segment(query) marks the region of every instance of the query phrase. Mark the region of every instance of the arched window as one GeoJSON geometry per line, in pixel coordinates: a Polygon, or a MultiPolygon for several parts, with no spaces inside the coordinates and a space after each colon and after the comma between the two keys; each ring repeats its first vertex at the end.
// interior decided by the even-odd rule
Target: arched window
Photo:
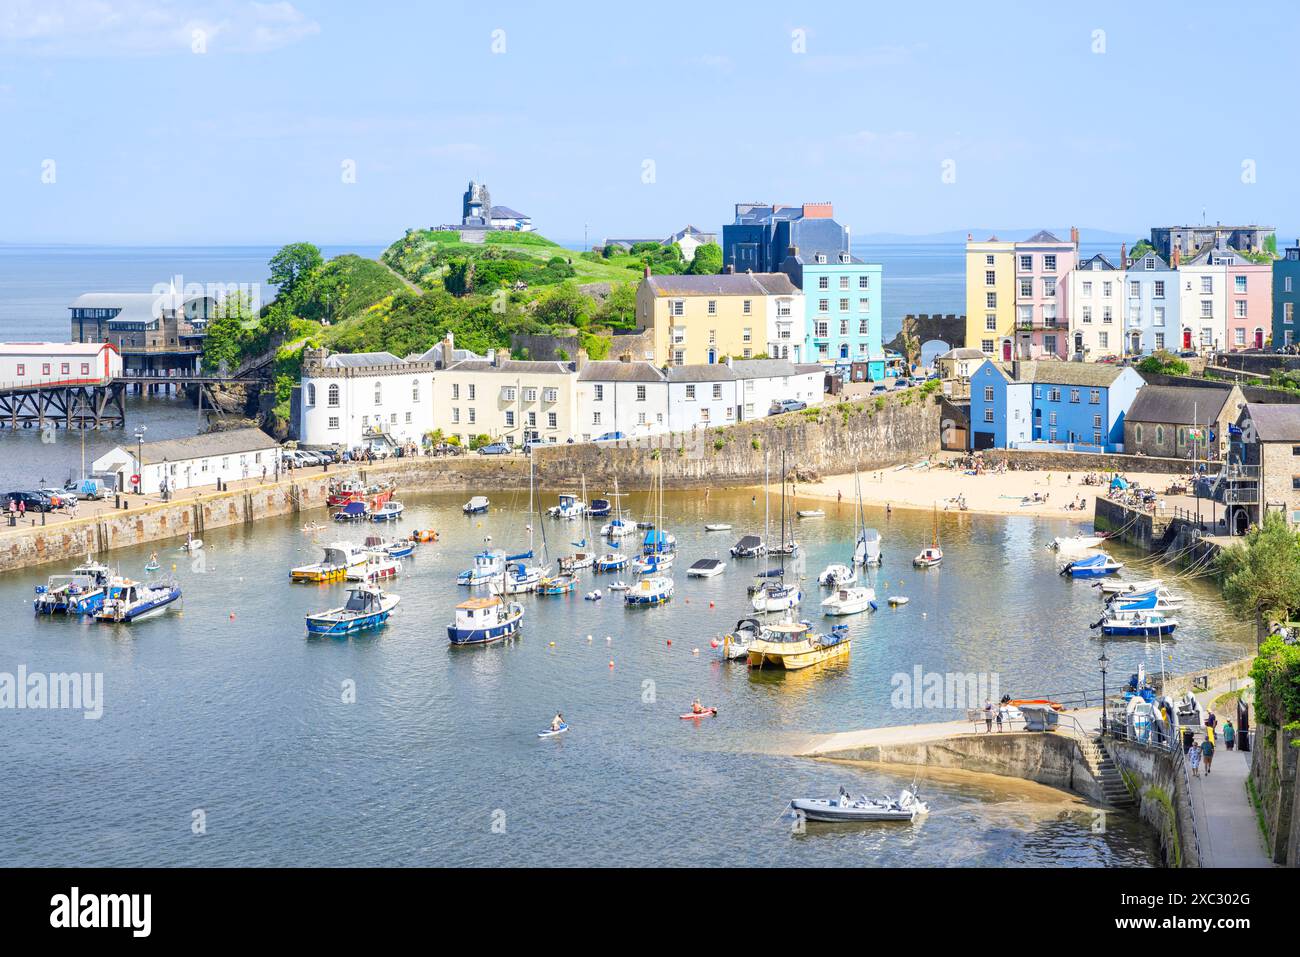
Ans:
{"type": "Polygon", "coordinates": [[[338,384],[334,383],[329,386],[328,393],[328,405],[331,407],[339,407],[340,392],[338,384]]]}
{"type": "Polygon", "coordinates": [[[412,403],[418,403],[420,399],[420,386],[419,379],[412,379],[412,403]]]}
{"type": "Polygon", "coordinates": [[[1143,439],[1143,429],[1141,424],[1136,424],[1134,428],[1134,437],[1136,443],[1141,443],[1143,439]]]}
{"type": "Polygon", "coordinates": [[[316,403],[316,387],[314,383],[309,383],[307,393],[307,404],[313,407],[316,403]]]}
{"type": "Polygon", "coordinates": [[[1164,445],[1164,430],[1163,426],[1158,425],[1156,429],[1156,443],[1159,447],[1164,445]]]}

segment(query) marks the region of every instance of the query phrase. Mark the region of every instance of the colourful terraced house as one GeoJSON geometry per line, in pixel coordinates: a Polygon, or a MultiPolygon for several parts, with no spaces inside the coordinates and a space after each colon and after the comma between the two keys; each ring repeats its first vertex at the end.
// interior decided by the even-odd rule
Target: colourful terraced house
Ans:
{"type": "Polygon", "coordinates": [[[1297,343],[1297,306],[1300,302],[1300,239],[1296,244],[1285,249],[1281,258],[1273,263],[1272,287],[1273,291],[1272,344],[1275,348],[1289,347],[1297,343]]]}
{"type": "Polygon", "coordinates": [[[877,382],[885,377],[885,360],[881,339],[881,299],[883,268],[880,264],[865,263],[844,249],[837,253],[817,252],[806,257],[793,247],[781,268],[802,291],[805,314],[803,353],[806,361],[846,367],[855,362],[868,362],[868,377],[877,382]]]}

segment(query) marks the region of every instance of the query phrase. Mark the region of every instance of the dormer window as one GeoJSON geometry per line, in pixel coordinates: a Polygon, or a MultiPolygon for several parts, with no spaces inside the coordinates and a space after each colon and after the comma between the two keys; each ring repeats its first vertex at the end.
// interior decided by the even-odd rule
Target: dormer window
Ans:
{"type": "Polygon", "coordinates": [[[1144,260],[1144,269],[1150,271],[1154,270],[1156,268],[1155,263],[1155,256],[1147,256],[1144,260]]]}
{"type": "Polygon", "coordinates": [[[840,263],[845,264],[850,263],[850,255],[846,250],[840,253],[839,259],[840,263]]]}
{"type": "Polygon", "coordinates": [[[817,253],[815,257],[815,262],[819,264],[825,264],[827,261],[826,257],[824,253],[817,253]]]}

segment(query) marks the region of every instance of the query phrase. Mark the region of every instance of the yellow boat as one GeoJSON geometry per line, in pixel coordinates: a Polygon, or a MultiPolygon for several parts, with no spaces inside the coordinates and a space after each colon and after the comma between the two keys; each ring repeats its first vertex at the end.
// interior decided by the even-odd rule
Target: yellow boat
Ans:
{"type": "Polygon", "coordinates": [[[315,583],[344,581],[352,568],[364,568],[368,559],[368,553],[363,549],[350,543],[336,542],[324,547],[323,561],[291,569],[291,581],[315,583]]]}
{"type": "Polygon", "coordinates": [[[836,625],[829,634],[815,634],[810,622],[783,622],[766,626],[748,648],[748,663],[751,668],[775,667],[787,670],[797,670],[849,655],[851,640],[846,625],[836,625]]]}

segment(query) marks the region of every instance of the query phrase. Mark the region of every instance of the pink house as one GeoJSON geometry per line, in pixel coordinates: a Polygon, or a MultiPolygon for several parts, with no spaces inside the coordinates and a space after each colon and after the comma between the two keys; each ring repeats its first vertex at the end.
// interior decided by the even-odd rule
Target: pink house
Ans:
{"type": "Polygon", "coordinates": [[[1025,241],[1015,243],[1016,330],[1017,350],[1021,358],[1037,359],[1049,357],[1066,358],[1069,352],[1068,277],[1077,264],[1078,248],[1078,230],[1071,228],[1071,241],[1065,242],[1046,230],[1040,231],[1025,241]]]}
{"type": "Polygon", "coordinates": [[[1253,263],[1238,254],[1233,256],[1227,268],[1227,348],[1231,351],[1246,349],[1263,349],[1272,327],[1272,263],[1253,263]]]}

